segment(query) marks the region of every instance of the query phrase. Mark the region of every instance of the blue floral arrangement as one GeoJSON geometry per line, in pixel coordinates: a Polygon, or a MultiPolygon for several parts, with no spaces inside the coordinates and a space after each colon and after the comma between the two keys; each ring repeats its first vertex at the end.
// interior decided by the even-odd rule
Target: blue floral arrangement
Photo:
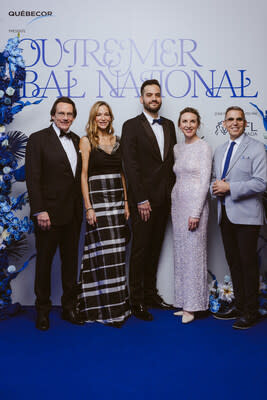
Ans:
{"type": "MultiPolygon", "coordinates": [[[[260,313],[264,315],[267,315],[267,271],[263,271],[260,277],[259,296],[260,313]]],[[[266,256],[267,236],[267,225],[265,224],[263,228],[260,232],[260,239],[258,245],[258,250],[259,264],[262,265],[266,256]]],[[[267,190],[266,190],[263,195],[263,203],[265,211],[266,216],[267,218],[267,190]]],[[[266,152],[267,152],[267,144],[264,144],[266,152]]],[[[267,117],[265,120],[266,124],[267,124],[267,117]]],[[[267,125],[263,125],[265,126],[266,129],[267,125]]],[[[267,116],[267,113],[265,112],[266,116],[267,116]]]]}
{"type": "MultiPolygon", "coordinates": [[[[231,279],[228,275],[225,275],[223,283],[218,283],[215,275],[208,271],[212,278],[212,282],[209,286],[209,310],[213,313],[221,312],[225,312],[233,306],[234,296],[233,288],[232,284],[231,279]]],[[[262,316],[267,315],[267,272],[260,275],[259,290],[259,311],[262,316]]]]}
{"type": "MultiPolygon", "coordinates": [[[[225,312],[233,306],[234,296],[233,288],[231,280],[227,274],[224,278],[224,283],[218,283],[216,277],[209,270],[209,272],[212,277],[212,281],[209,287],[209,310],[213,313],[221,312],[225,312]]],[[[259,311],[262,316],[267,316],[267,272],[260,275],[259,294],[259,311]]]]}
{"type": "Polygon", "coordinates": [[[212,278],[212,281],[209,287],[210,294],[209,298],[210,310],[213,314],[219,311],[227,311],[232,305],[234,298],[234,294],[231,279],[228,275],[225,275],[223,283],[218,283],[215,275],[208,271],[212,278]]]}
{"type": "Polygon", "coordinates": [[[0,319],[3,319],[19,311],[20,303],[12,304],[11,295],[12,292],[10,283],[22,270],[26,268],[29,262],[34,256],[32,256],[18,269],[13,265],[8,264],[10,256],[20,258],[22,253],[25,249],[26,234],[33,232],[33,224],[28,217],[20,218],[16,216],[16,211],[21,210],[27,201],[27,192],[22,193],[17,198],[11,196],[12,186],[13,182],[21,182],[25,181],[25,165],[19,166],[19,161],[23,159],[25,154],[27,140],[27,136],[19,131],[12,131],[6,132],[6,125],[10,124],[14,119],[14,115],[21,111],[26,106],[33,104],[39,104],[41,99],[33,103],[21,101],[20,90],[24,84],[26,76],[24,61],[22,57],[22,50],[19,46],[19,37],[8,39],[8,42],[3,52],[0,52],[0,319]]]}
{"type": "MultiPolygon", "coordinates": [[[[29,101],[25,102],[21,101],[20,90],[23,86],[26,78],[25,65],[22,56],[22,49],[18,47],[19,45],[19,37],[17,37],[8,39],[8,42],[3,52],[0,52],[0,132],[5,132],[4,126],[9,124],[13,121],[14,115],[22,110],[26,106],[31,104],[29,101]]],[[[34,104],[38,104],[42,100],[37,100],[34,104]]]]}
{"type": "Polygon", "coordinates": [[[259,298],[259,310],[262,315],[267,315],[267,272],[264,272],[266,273],[260,276],[260,280],[259,293],[260,291],[259,298]]]}

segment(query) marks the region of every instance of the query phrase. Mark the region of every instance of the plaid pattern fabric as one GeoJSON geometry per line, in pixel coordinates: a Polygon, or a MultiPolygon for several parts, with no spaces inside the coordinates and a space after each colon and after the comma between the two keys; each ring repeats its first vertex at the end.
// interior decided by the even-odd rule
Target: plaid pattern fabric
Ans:
{"type": "Polygon", "coordinates": [[[106,323],[122,322],[130,315],[125,265],[125,232],[124,199],[121,175],[118,173],[114,174],[94,175],[89,178],[89,189],[91,202],[96,214],[97,221],[96,226],[92,226],[87,223],[86,228],[84,251],[80,276],[80,285],[79,306],[82,317],[87,321],[95,321],[106,323]]]}

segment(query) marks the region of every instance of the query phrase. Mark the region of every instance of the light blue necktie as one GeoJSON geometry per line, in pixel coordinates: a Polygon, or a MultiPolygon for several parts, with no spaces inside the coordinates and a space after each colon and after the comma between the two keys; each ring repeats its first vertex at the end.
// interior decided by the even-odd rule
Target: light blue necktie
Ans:
{"type": "Polygon", "coordinates": [[[227,173],[229,166],[233,150],[234,146],[237,143],[233,141],[232,141],[227,153],[224,166],[223,172],[221,178],[222,179],[224,179],[227,173]]]}

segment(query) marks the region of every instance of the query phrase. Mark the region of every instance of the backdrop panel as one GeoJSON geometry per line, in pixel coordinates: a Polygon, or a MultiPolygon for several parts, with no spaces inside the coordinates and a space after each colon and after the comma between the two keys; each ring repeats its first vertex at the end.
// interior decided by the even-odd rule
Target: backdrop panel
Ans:
{"type": "MultiPolygon", "coordinates": [[[[27,76],[24,92],[25,100],[33,101],[42,98],[41,104],[25,108],[8,128],[21,130],[27,135],[49,125],[49,111],[56,97],[63,95],[73,97],[79,112],[72,129],[80,135],[84,135],[90,107],[100,98],[111,104],[115,117],[115,130],[119,136],[123,122],[141,112],[141,106],[138,99],[140,85],[144,79],[155,78],[161,82],[163,98],[162,114],[177,123],[179,111],[186,106],[197,107],[202,117],[201,134],[213,149],[226,140],[227,136],[222,124],[225,109],[234,104],[244,108],[248,122],[247,133],[261,141],[267,143],[267,137],[261,116],[251,102],[265,112],[267,102],[266,83],[265,20],[267,4],[264,0],[247,1],[243,0],[230,1],[198,0],[187,1],[157,0],[114,1],[103,0],[98,3],[92,0],[60,1],[13,0],[3,3],[0,20],[1,28],[1,50],[5,46],[7,39],[19,33],[22,40],[23,55],[27,66],[27,76]]],[[[215,204],[211,204],[209,234],[209,267],[221,281],[227,270],[219,230],[216,224],[215,204]]],[[[171,302],[173,297],[172,276],[173,264],[171,223],[168,225],[159,266],[158,283],[160,291],[166,300],[171,302]]],[[[34,300],[33,286],[34,272],[34,263],[13,282],[14,299],[26,304],[32,304],[34,300]]],[[[53,302],[59,304],[61,294],[59,268],[54,268],[53,285],[53,302]]],[[[34,241],[32,237],[29,242],[29,253],[34,252],[34,241]]],[[[13,189],[18,192],[23,189],[19,184],[13,189]]],[[[178,141],[182,140],[181,133],[177,130],[178,141]]]]}

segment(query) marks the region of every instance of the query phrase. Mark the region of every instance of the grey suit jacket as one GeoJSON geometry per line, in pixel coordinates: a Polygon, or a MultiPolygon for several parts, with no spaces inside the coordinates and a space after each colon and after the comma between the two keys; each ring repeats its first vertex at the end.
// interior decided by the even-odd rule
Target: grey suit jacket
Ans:
{"type": "MultiPolygon", "coordinates": [[[[258,141],[244,134],[245,135],[236,152],[230,162],[229,168],[225,179],[230,185],[230,193],[225,196],[225,206],[227,215],[230,221],[235,224],[258,225],[263,225],[265,221],[265,216],[262,201],[262,193],[266,190],[267,180],[267,159],[264,145],[258,141]]],[[[212,195],[212,184],[216,179],[220,180],[222,173],[222,162],[228,143],[227,142],[217,148],[214,155],[211,190],[212,195]]],[[[217,202],[218,206],[218,224],[221,220],[221,201],[218,195],[217,202]]]]}

